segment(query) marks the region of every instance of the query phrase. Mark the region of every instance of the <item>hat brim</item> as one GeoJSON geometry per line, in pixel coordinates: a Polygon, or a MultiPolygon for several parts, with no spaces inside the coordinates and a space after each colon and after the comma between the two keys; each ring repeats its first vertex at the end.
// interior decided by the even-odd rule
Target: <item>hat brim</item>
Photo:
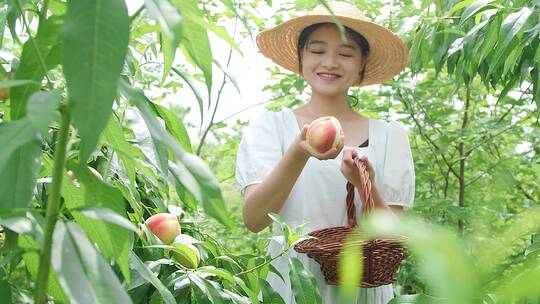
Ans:
{"type": "MultiPolygon", "coordinates": [[[[355,86],[364,86],[373,84],[382,83],[391,79],[405,68],[408,63],[408,49],[404,42],[396,35],[386,28],[377,24],[371,22],[340,16],[335,16],[344,26],[348,27],[364,36],[369,43],[370,51],[366,63],[364,78],[362,82],[355,84],[355,86]]],[[[284,68],[300,75],[297,48],[298,40],[301,33],[307,26],[319,23],[335,23],[333,15],[310,15],[293,18],[269,30],[261,32],[257,37],[257,44],[262,54],[284,68]]]]}

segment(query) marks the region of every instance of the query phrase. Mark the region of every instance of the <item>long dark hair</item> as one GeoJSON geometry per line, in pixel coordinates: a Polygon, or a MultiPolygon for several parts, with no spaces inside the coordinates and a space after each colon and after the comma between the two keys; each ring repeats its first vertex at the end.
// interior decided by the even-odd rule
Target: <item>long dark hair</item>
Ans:
{"type": "MultiPolygon", "coordinates": [[[[347,34],[349,34],[360,47],[360,51],[362,60],[362,64],[361,68],[359,72],[360,78],[360,82],[362,82],[364,78],[366,62],[367,58],[369,54],[369,44],[365,37],[350,28],[345,26],[345,30],[347,34]]],[[[301,33],[298,40],[297,49],[298,56],[299,62],[299,71],[302,72],[302,52],[306,44],[309,37],[315,30],[324,25],[336,25],[333,23],[317,23],[309,26],[304,29],[301,33]]]]}

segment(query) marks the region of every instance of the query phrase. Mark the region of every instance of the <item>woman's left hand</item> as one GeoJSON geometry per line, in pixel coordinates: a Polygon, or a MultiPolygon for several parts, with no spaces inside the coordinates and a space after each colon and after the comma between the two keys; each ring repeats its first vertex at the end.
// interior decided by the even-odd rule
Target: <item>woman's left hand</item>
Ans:
{"type": "MultiPolygon", "coordinates": [[[[357,153],[354,149],[345,149],[340,170],[346,179],[352,184],[356,187],[360,189],[362,184],[358,168],[355,163],[355,159],[359,157],[357,153]]],[[[375,178],[375,173],[372,167],[367,158],[367,156],[364,156],[360,159],[366,161],[371,182],[373,185],[375,178]]]]}

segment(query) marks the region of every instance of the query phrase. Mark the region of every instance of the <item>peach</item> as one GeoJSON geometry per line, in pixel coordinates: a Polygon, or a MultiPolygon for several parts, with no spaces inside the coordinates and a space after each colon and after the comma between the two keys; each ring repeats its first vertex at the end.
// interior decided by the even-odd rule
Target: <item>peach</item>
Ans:
{"type": "Polygon", "coordinates": [[[330,149],[338,146],[340,142],[341,126],[339,122],[335,117],[329,116],[324,116],[326,117],[321,117],[313,121],[309,126],[306,136],[309,145],[318,152],[321,153],[327,152],[330,149]]]}
{"type": "MultiPolygon", "coordinates": [[[[0,89],[0,102],[4,102],[5,101],[9,98],[10,94],[10,88],[4,88],[0,89]]],[[[0,82],[7,80],[12,80],[12,72],[10,71],[8,72],[7,73],[7,78],[5,79],[0,79],[0,82]]]]}
{"type": "Polygon", "coordinates": [[[184,244],[176,243],[171,245],[176,248],[172,252],[172,256],[174,260],[183,266],[192,269],[197,268],[200,260],[200,253],[198,249],[192,244],[184,244]]]}
{"type": "Polygon", "coordinates": [[[158,213],[148,218],[145,222],[154,235],[160,239],[164,244],[170,244],[180,234],[181,230],[180,225],[176,216],[172,214],[168,213],[158,213]]]}

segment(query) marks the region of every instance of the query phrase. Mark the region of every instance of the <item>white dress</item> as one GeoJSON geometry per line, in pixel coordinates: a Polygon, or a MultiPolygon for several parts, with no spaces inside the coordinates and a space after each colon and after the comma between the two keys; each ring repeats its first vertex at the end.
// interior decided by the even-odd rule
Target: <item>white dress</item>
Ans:
{"type": "MultiPolygon", "coordinates": [[[[346,180],[339,170],[343,154],[343,150],[335,159],[322,161],[312,157],[308,161],[285,203],[280,213],[286,223],[293,227],[309,222],[304,228],[304,232],[330,227],[346,225],[345,188],[346,180]]],[[[379,120],[369,119],[369,146],[364,148],[354,147],[360,156],[367,155],[375,171],[375,183],[386,205],[400,205],[406,208],[412,207],[414,196],[415,179],[413,162],[406,130],[396,122],[389,123],[379,120]]],[[[244,134],[238,150],[237,158],[236,177],[241,194],[247,186],[259,183],[271,172],[300,131],[295,115],[289,108],[278,112],[266,111],[253,122],[244,134]]],[[[300,259],[306,268],[314,273],[324,304],[339,304],[337,287],[325,284],[319,264],[304,254],[291,250],[289,254],[300,259]]],[[[280,257],[272,263],[285,279],[285,282],[271,271],[268,275],[268,281],[287,303],[295,303],[289,280],[289,271],[286,257],[280,257]]],[[[391,284],[379,287],[366,289],[359,287],[356,303],[369,304],[379,304],[386,303],[394,297],[391,284]]],[[[280,253],[284,246],[273,239],[268,246],[268,253],[273,257],[280,253]]],[[[358,220],[360,219],[361,205],[358,192],[355,199],[358,220]]],[[[280,228],[275,226],[273,230],[275,235],[281,234],[280,228]]]]}

